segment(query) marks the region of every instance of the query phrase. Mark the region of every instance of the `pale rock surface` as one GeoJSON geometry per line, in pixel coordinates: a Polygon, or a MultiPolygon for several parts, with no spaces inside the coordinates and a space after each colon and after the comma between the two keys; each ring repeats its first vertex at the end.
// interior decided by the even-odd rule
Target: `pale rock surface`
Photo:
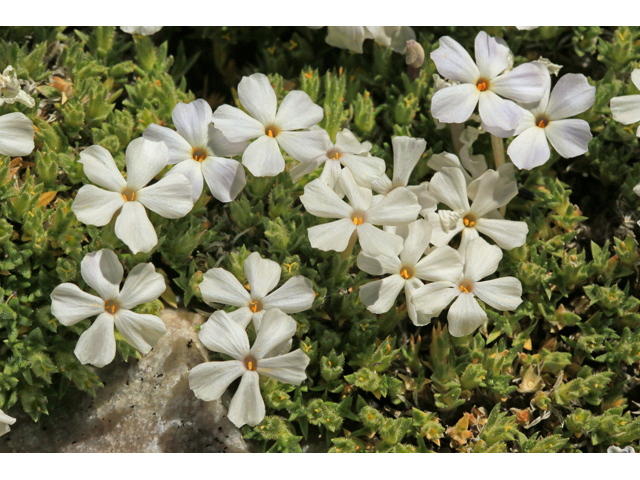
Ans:
{"type": "Polygon", "coordinates": [[[195,397],[188,384],[189,369],[207,360],[207,351],[198,340],[196,326],[203,323],[204,317],[183,311],[165,310],[160,315],[167,327],[167,333],[150,353],[139,360],[131,360],[127,363],[117,360],[98,373],[105,386],[99,390],[96,399],[84,394],[66,392],[62,406],[50,409],[50,415],[35,423],[26,415],[20,414],[10,433],[0,438],[0,452],[245,452],[249,450],[240,432],[225,416],[229,398],[223,397],[222,402],[203,402],[195,397]]]}

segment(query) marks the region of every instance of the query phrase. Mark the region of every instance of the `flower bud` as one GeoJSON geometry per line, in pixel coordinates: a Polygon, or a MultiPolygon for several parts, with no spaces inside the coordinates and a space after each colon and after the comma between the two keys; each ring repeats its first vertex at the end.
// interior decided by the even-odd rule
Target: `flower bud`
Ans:
{"type": "Polygon", "coordinates": [[[412,67],[416,68],[420,68],[424,62],[425,58],[425,53],[423,48],[420,43],[419,43],[414,40],[410,40],[407,42],[406,53],[406,64],[412,67]]]}

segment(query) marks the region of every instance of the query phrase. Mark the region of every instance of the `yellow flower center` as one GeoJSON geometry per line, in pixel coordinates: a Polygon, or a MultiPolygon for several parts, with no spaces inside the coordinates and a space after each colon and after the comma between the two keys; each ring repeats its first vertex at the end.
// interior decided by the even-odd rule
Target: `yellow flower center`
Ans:
{"type": "Polygon", "coordinates": [[[272,138],[275,138],[280,133],[280,129],[275,126],[269,126],[265,128],[265,134],[272,138]]]}
{"type": "Polygon", "coordinates": [[[332,160],[339,160],[341,157],[342,159],[343,154],[342,152],[336,149],[332,149],[327,152],[327,158],[331,159],[332,160]]]}
{"type": "Polygon", "coordinates": [[[536,120],[536,125],[540,128],[544,128],[549,124],[549,120],[545,117],[538,117],[536,120]]]}
{"type": "Polygon", "coordinates": [[[475,226],[477,221],[476,217],[472,214],[467,214],[463,219],[463,223],[465,227],[471,228],[475,226]]]}
{"type": "Polygon", "coordinates": [[[258,300],[254,300],[250,302],[249,302],[248,306],[250,310],[254,313],[255,313],[262,310],[263,307],[261,302],[258,300]]]}
{"type": "Polygon", "coordinates": [[[409,266],[403,266],[400,272],[400,276],[404,278],[405,279],[409,279],[413,277],[414,275],[414,271],[413,267],[409,266]]]}
{"type": "Polygon", "coordinates": [[[125,201],[134,201],[136,197],[136,192],[130,188],[126,188],[122,190],[122,196],[125,201]]]}
{"type": "Polygon", "coordinates": [[[477,89],[482,92],[487,90],[489,86],[489,81],[485,79],[479,79],[476,84],[477,89]]]}
{"type": "Polygon", "coordinates": [[[469,293],[471,292],[473,288],[471,282],[469,281],[465,281],[459,285],[459,290],[463,293],[469,293]]]}
{"type": "Polygon", "coordinates": [[[243,363],[245,367],[248,371],[256,371],[257,369],[257,361],[252,355],[248,355],[248,356],[244,358],[243,363]]]}
{"type": "Polygon", "coordinates": [[[201,162],[207,158],[208,154],[208,153],[205,149],[201,148],[194,148],[193,147],[191,157],[196,161],[201,162]]]}
{"type": "Polygon", "coordinates": [[[106,313],[114,314],[120,309],[120,305],[118,301],[116,300],[109,300],[104,303],[104,309],[106,313]]]}

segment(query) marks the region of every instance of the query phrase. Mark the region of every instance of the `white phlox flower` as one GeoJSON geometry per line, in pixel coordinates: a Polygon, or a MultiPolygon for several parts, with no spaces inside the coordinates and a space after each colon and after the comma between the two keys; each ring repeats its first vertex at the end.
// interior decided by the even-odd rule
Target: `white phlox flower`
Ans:
{"type": "Polygon", "coordinates": [[[252,347],[244,328],[234,321],[223,311],[216,311],[203,326],[199,334],[199,339],[209,350],[231,356],[233,360],[202,363],[193,368],[189,375],[189,385],[198,399],[206,401],[218,400],[233,381],[241,377],[240,383],[229,405],[228,417],[238,428],[246,424],[253,426],[261,422],[265,415],[265,407],[259,387],[259,376],[263,375],[284,383],[299,385],[306,380],[305,370],[311,360],[302,350],[298,349],[292,352],[267,358],[265,354],[274,350],[278,345],[290,342],[298,327],[294,319],[277,309],[271,309],[264,316],[262,326],[252,347]]]}
{"type": "Polygon", "coordinates": [[[116,343],[114,333],[114,325],[125,340],[143,354],[147,354],[166,332],[166,328],[160,317],[132,312],[133,307],[155,301],[166,289],[164,278],[151,263],[138,264],[129,272],[121,291],[119,286],[123,278],[123,268],[113,251],[105,249],[85,255],[81,263],[81,275],[85,282],[97,292],[99,296],[86,293],[73,283],[64,283],[56,287],[51,294],[51,312],[63,325],[70,326],[92,316],[98,316],[91,326],[80,337],[74,352],[81,363],[102,367],[112,362],[116,352],[116,343]]]}
{"type": "MultiPolygon", "coordinates": [[[[640,95],[636,94],[634,95],[630,95],[612,98],[610,104],[611,111],[614,119],[618,122],[628,125],[636,123],[640,121],[640,95]]],[[[635,87],[640,90],[640,69],[635,69],[631,75],[631,80],[635,87]]],[[[640,136],[640,126],[636,133],[639,138],[640,136]]]]}
{"type": "Polygon", "coordinates": [[[12,66],[8,66],[0,76],[0,106],[17,102],[21,103],[31,108],[35,106],[35,100],[29,95],[21,89],[19,80],[15,71],[12,66]]]}
{"type": "MultiPolygon", "coordinates": [[[[455,84],[459,84],[459,82],[453,81],[448,81],[444,79],[437,74],[433,74],[432,77],[434,82],[433,85],[433,93],[435,94],[437,91],[455,84]]],[[[433,117],[434,122],[437,130],[445,128],[446,124],[439,121],[437,118],[433,117]]]]}
{"type": "Polygon", "coordinates": [[[204,301],[210,304],[214,303],[235,306],[239,309],[226,314],[244,328],[252,321],[256,330],[260,330],[263,317],[270,309],[278,309],[286,314],[302,312],[312,307],[315,296],[312,282],[305,277],[300,275],[290,278],[279,288],[274,290],[279,282],[281,274],[281,266],[269,259],[262,259],[258,252],[253,252],[245,261],[243,266],[249,286],[249,292],[233,274],[221,268],[209,269],[204,275],[200,288],[204,301]]]}
{"type": "Polygon", "coordinates": [[[462,232],[462,237],[460,246],[463,251],[469,243],[481,233],[491,238],[502,248],[508,250],[524,244],[528,230],[526,222],[506,220],[496,210],[507,204],[518,194],[517,183],[493,170],[489,170],[467,187],[461,168],[443,167],[441,171],[435,174],[430,182],[429,189],[438,201],[446,205],[458,214],[455,226],[450,226],[451,213],[442,218],[438,213],[431,213],[428,218],[433,228],[432,243],[437,246],[447,245],[456,234],[462,232]],[[468,191],[473,191],[474,202],[469,206],[468,191]],[[443,227],[443,222],[450,227],[448,233],[443,227]]]}
{"type": "Polygon", "coordinates": [[[390,254],[398,255],[403,247],[402,237],[375,227],[374,225],[389,226],[399,226],[415,221],[421,209],[415,194],[405,187],[396,188],[374,205],[372,190],[358,186],[349,169],[343,169],[340,178],[341,186],[350,203],[343,200],[319,178],[307,184],[300,199],[307,212],[318,217],[338,219],[332,222],[311,227],[308,230],[309,239],[312,247],[325,251],[344,251],[355,233],[363,250],[371,255],[390,254]]]}
{"type": "Polygon", "coordinates": [[[121,26],[120,29],[124,32],[130,34],[138,34],[144,36],[149,36],[155,34],[163,28],[162,26],[121,26]]]}
{"type": "Polygon", "coordinates": [[[20,112],[14,112],[0,116],[0,155],[6,155],[11,157],[24,156],[31,154],[35,147],[34,138],[35,131],[33,123],[27,116],[20,112]]]}
{"type": "Polygon", "coordinates": [[[464,256],[464,271],[459,277],[451,276],[445,280],[427,284],[414,291],[412,299],[418,311],[437,316],[455,299],[448,312],[449,331],[452,336],[458,337],[470,334],[487,320],[487,315],[477,302],[475,296],[488,305],[500,311],[513,311],[521,304],[522,286],[519,280],[513,277],[505,277],[482,281],[482,279],[496,272],[503,255],[502,250],[494,245],[489,245],[483,238],[476,238],[469,243],[464,256]]]}
{"type": "Polygon", "coordinates": [[[115,222],[115,233],[134,253],[151,251],[158,241],[156,232],[146,213],[145,207],[166,218],[173,219],[185,216],[193,207],[192,194],[193,188],[188,178],[182,174],[166,175],[153,185],[145,186],[168,164],[169,152],[165,143],[138,138],[129,144],[126,150],[127,179],[125,179],[118,169],[112,156],[104,147],[95,145],[88,148],[80,153],[80,162],[84,167],[84,173],[91,181],[105,189],[90,185],[82,186],[74,199],[72,210],[80,221],[88,225],[103,226],[109,223],[116,212],[121,210],[115,222]]]}
{"type": "Polygon", "coordinates": [[[320,177],[326,184],[340,195],[344,197],[344,193],[340,191],[339,180],[342,167],[348,168],[359,185],[370,188],[372,182],[385,173],[385,162],[381,158],[370,156],[371,142],[360,142],[350,130],[344,129],[337,133],[335,145],[331,140],[327,132],[323,130],[323,153],[310,162],[303,162],[290,169],[293,182],[299,181],[301,177],[315,170],[320,166],[325,164],[320,177]]]}
{"type": "Polygon", "coordinates": [[[568,118],[588,110],[594,103],[596,88],[590,85],[583,74],[566,74],[560,78],[553,89],[549,93],[551,82],[548,70],[546,74],[547,90],[538,105],[525,107],[522,121],[514,133],[516,137],[510,144],[507,152],[512,161],[518,168],[530,170],[547,162],[550,157],[549,142],[563,158],[572,158],[587,152],[589,142],[592,138],[590,126],[585,120],[568,118]]]}
{"type": "Polygon", "coordinates": [[[430,242],[432,228],[427,220],[418,220],[406,226],[398,227],[398,232],[404,239],[403,249],[399,255],[386,255],[372,256],[362,251],[358,256],[357,264],[360,269],[374,276],[389,275],[382,279],[371,282],[360,287],[359,292],[360,299],[370,312],[380,314],[390,311],[400,291],[404,289],[408,312],[411,321],[417,326],[428,324],[431,319],[430,315],[417,311],[409,300],[413,291],[422,286],[424,281],[441,281],[462,275],[463,264],[459,253],[454,249],[448,246],[440,247],[433,249],[425,256],[424,255],[430,242]]]}
{"type": "MultiPolygon", "coordinates": [[[[385,174],[381,175],[378,179],[372,182],[371,186],[374,191],[382,196],[386,196],[395,189],[401,187],[405,187],[416,195],[421,208],[421,214],[426,217],[431,212],[435,212],[437,203],[434,197],[429,193],[428,186],[428,181],[416,186],[408,186],[409,178],[418,161],[421,159],[426,147],[426,140],[418,138],[413,138],[406,136],[401,136],[392,138],[393,157],[394,161],[393,174],[393,179],[391,179],[385,174]]],[[[374,204],[379,200],[375,199],[374,204]]]]}
{"type": "Polygon", "coordinates": [[[217,108],[213,115],[214,124],[230,142],[237,143],[255,139],[245,150],[242,157],[242,163],[255,176],[274,176],[285,170],[285,162],[280,147],[292,157],[300,162],[312,161],[323,153],[325,144],[323,130],[307,130],[321,121],[324,115],[322,107],[315,105],[307,93],[297,90],[289,92],[278,107],[276,94],[265,74],[257,73],[247,77],[243,77],[238,86],[238,95],[240,102],[249,114],[233,106],[223,105],[217,108]]]}
{"type": "Polygon", "coordinates": [[[0,411],[0,437],[4,435],[10,431],[10,425],[13,425],[16,421],[16,419],[6,414],[1,410],[0,411]]]}
{"type": "Polygon", "coordinates": [[[475,62],[462,46],[450,37],[440,37],[440,47],[431,53],[431,57],[435,63],[438,71],[444,78],[460,82],[460,84],[441,89],[433,95],[431,110],[434,117],[445,123],[463,123],[471,116],[477,104],[484,128],[495,135],[506,136],[506,132],[515,130],[522,118],[522,110],[515,102],[530,103],[539,101],[544,93],[544,77],[540,65],[524,64],[502,74],[509,66],[510,48],[481,31],[475,39],[475,62]]]}
{"type": "MultiPolygon", "coordinates": [[[[327,32],[326,43],[332,46],[343,49],[347,49],[356,53],[363,53],[363,44],[365,39],[372,39],[377,43],[383,46],[389,47],[400,54],[405,52],[407,41],[416,39],[415,33],[411,27],[402,26],[404,27],[392,26],[388,27],[376,26],[327,26],[327,32]]],[[[314,29],[318,29],[323,27],[308,27],[314,29]]]]}
{"type": "Polygon", "coordinates": [[[230,143],[212,123],[212,111],[210,106],[205,100],[199,99],[187,104],[180,102],[173,108],[172,117],[177,131],[154,124],[149,125],[143,134],[144,138],[153,141],[162,141],[167,145],[169,153],[169,164],[175,165],[166,175],[181,173],[189,179],[193,186],[193,203],[197,201],[203,189],[203,178],[207,183],[212,195],[221,202],[231,202],[244,187],[246,182],[244,169],[238,161],[224,157],[229,157],[242,154],[248,145],[248,142],[230,143]]]}

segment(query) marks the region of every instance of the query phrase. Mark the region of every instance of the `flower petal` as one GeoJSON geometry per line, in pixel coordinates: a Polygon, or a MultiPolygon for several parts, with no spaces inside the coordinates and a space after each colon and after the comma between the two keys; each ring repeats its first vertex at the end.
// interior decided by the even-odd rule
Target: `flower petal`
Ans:
{"type": "Polygon", "coordinates": [[[447,245],[456,235],[465,229],[462,218],[450,229],[446,233],[444,230],[438,213],[429,213],[427,217],[432,227],[432,232],[431,243],[436,246],[439,247],[447,245]]]}
{"type": "Polygon", "coordinates": [[[545,92],[547,84],[546,80],[547,68],[543,65],[533,62],[521,65],[506,73],[492,79],[490,89],[498,95],[520,103],[532,103],[541,100],[545,92]]]}
{"type": "Polygon", "coordinates": [[[479,71],[479,76],[488,80],[493,79],[505,70],[509,65],[509,48],[506,46],[497,42],[495,38],[490,36],[486,32],[482,31],[477,34],[475,41],[475,55],[477,67],[479,71]]]}
{"type": "Polygon", "coordinates": [[[471,280],[472,282],[476,282],[496,272],[499,264],[503,256],[502,250],[497,246],[491,245],[481,238],[475,238],[468,243],[465,254],[464,278],[471,280]]]}
{"type": "Polygon", "coordinates": [[[160,142],[164,142],[168,149],[169,155],[168,164],[175,164],[192,159],[192,150],[193,148],[180,134],[173,130],[156,124],[150,124],[145,130],[142,137],[150,141],[160,142]]]}
{"type": "Polygon", "coordinates": [[[269,259],[262,259],[259,253],[254,252],[244,261],[244,269],[247,280],[250,286],[251,297],[254,299],[263,299],[269,292],[275,288],[279,281],[281,273],[281,268],[279,264],[269,259]]]}
{"type": "Polygon", "coordinates": [[[464,123],[472,114],[481,97],[480,92],[474,84],[464,83],[465,84],[454,85],[437,91],[432,97],[431,110],[433,117],[442,122],[447,123],[464,123]]]}
{"type": "Polygon", "coordinates": [[[178,173],[171,175],[166,175],[159,181],[150,186],[140,189],[137,193],[137,200],[150,210],[160,215],[165,218],[174,219],[183,217],[193,209],[193,185],[185,175],[178,173]]]}
{"type": "Polygon", "coordinates": [[[293,337],[297,329],[297,323],[293,318],[277,309],[272,309],[265,312],[255,341],[251,349],[251,353],[257,360],[261,359],[274,348],[293,337]]]}
{"type": "Polygon", "coordinates": [[[489,212],[497,209],[509,203],[518,193],[517,182],[493,170],[489,170],[477,180],[477,189],[475,194],[475,198],[470,209],[478,218],[482,217],[489,212]]]}
{"type": "Polygon", "coordinates": [[[461,277],[463,270],[463,262],[458,251],[448,246],[442,246],[434,249],[423,259],[415,265],[415,276],[423,280],[430,281],[444,281],[455,282],[461,277]]]}
{"type": "Polygon", "coordinates": [[[35,131],[32,121],[22,113],[18,112],[14,112],[3,115],[0,115],[0,154],[14,157],[19,156],[26,156],[31,154],[35,147],[34,140],[35,131]]]}
{"type": "Polygon", "coordinates": [[[399,293],[403,290],[406,280],[398,274],[393,274],[383,279],[371,282],[361,286],[359,289],[359,298],[369,311],[375,314],[380,314],[388,312],[394,304],[399,293]]]}
{"type": "MultiPolygon", "coordinates": [[[[200,162],[191,159],[187,159],[178,163],[170,169],[162,180],[163,180],[171,175],[181,174],[187,178],[191,184],[192,188],[192,193],[191,200],[193,204],[199,199],[203,189],[203,168],[204,164],[207,160],[200,162]]],[[[206,159],[213,158],[214,157],[209,157],[206,159]]]]}
{"type": "Polygon", "coordinates": [[[294,351],[283,355],[262,359],[258,364],[257,371],[259,374],[268,376],[284,383],[298,385],[305,381],[307,377],[305,371],[310,361],[310,359],[302,350],[298,349],[294,351]]]}
{"type": "Polygon", "coordinates": [[[179,134],[193,147],[206,147],[208,140],[208,132],[209,126],[212,122],[212,109],[208,102],[202,99],[198,99],[188,104],[181,102],[176,105],[173,110],[172,115],[173,122],[179,134]]]}
{"type": "Polygon", "coordinates": [[[455,337],[459,337],[470,334],[486,321],[487,315],[477,302],[473,294],[469,293],[461,293],[450,308],[447,316],[449,325],[448,326],[450,334],[455,337]]]}
{"type": "MultiPolygon", "coordinates": [[[[336,138],[335,147],[342,152],[354,155],[359,155],[366,154],[371,150],[372,146],[370,142],[360,142],[354,134],[349,130],[345,128],[336,134],[336,138]]],[[[327,145],[328,150],[333,145],[327,145]]]]}
{"type": "Polygon", "coordinates": [[[368,188],[359,186],[353,175],[349,169],[345,168],[340,172],[340,187],[345,193],[350,202],[351,208],[360,212],[368,210],[371,205],[373,196],[372,191],[368,188]]]}
{"type": "Polygon", "coordinates": [[[320,129],[315,130],[303,131],[296,132],[284,131],[277,135],[276,139],[278,143],[287,154],[297,161],[304,162],[312,161],[326,154],[326,150],[325,146],[328,135],[325,130],[320,129]]]}
{"type": "Polygon", "coordinates": [[[326,43],[331,46],[343,49],[347,49],[356,53],[364,53],[362,48],[365,37],[365,30],[363,26],[327,26],[327,35],[325,39],[326,43]]]}
{"type": "Polygon", "coordinates": [[[394,163],[393,182],[395,186],[407,186],[409,178],[415,166],[422,156],[426,148],[426,140],[419,138],[413,138],[405,136],[392,138],[392,143],[394,158],[394,163]]]}
{"type": "Polygon", "coordinates": [[[323,119],[324,113],[323,108],[313,102],[305,91],[295,90],[288,93],[282,101],[278,110],[275,120],[276,125],[283,131],[288,131],[309,128],[317,124],[323,119]]]}
{"type": "Polygon", "coordinates": [[[626,125],[632,124],[640,121],[640,95],[627,95],[629,96],[616,97],[611,99],[610,106],[612,115],[615,120],[626,125]]]}
{"type": "Polygon", "coordinates": [[[101,368],[112,362],[115,357],[116,349],[116,344],[114,332],[114,322],[112,314],[101,313],[94,322],[80,337],[74,351],[75,354],[82,364],[90,364],[96,367],[101,368]]]}
{"type": "Polygon", "coordinates": [[[547,162],[550,157],[550,149],[547,141],[546,128],[540,128],[535,125],[521,132],[512,142],[507,149],[507,153],[514,164],[520,169],[525,169],[530,170],[547,162]]]}
{"type": "Polygon", "coordinates": [[[433,318],[431,314],[417,310],[414,303],[411,299],[414,292],[424,284],[417,278],[413,277],[405,282],[405,295],[407,312],[412,323],[417,326],[423,326],[429,324],[433,318]]]}
{"type": "Polygon", "coordinates": [[[308,228],[308,237],[312,247],[325,251],[333,251],[342,252],[347,248],[350,239],[357,227],[350,218],[344,218],[339,220],[315,226],[308,228]]]}
{"type": "Polygon", "coordinates": [[[295,313],[310,309],[315,299],[316,294],[313,289],[313,285],[311,281],[305,277],[300,275],[291,278],[275,291],[265,297],[262,301],[265,310],[276,308],[285,313],[295,313]]]}
{"type": "Polygon", "coordinates": [[[350,170],[356,182],[362,186],[369,186],[377,179],[384,174],[386,166],[384,160],[378,157],[354,155],[348,153],[343,155],[340,161],[331,160],[327,160],[327,164],[333,163],[342,164],[350,170]]]}
{"type": "Polygon", "coordinates": [[[479,113],[483,123],[490,127],[495,126],[503,130],[515,130],[521,122],[523,115],[523,109],[510,100],[506,100],[500,97],[491,91],[485,91],[480,95],[479,104],[479,113]]]}
{"type": "Polygon", "coordinates": [[[505,310],[514,311],[522,302],[522,285],[519,280],[513,277],[503,277],[499,278],[475,283],[473,288],[473,292],[476,296],[495,309],[503,311],[505,310]]]}
{"type": "Polygon", "coordinates": [[[396,274],[400,271],[402,264],[398,256],[378,255],[376,256],[370,255],[364,252],[360,252],[357,258],[357,265],[359,269],[371,275],[378,276],[388,274],[396,274]]]}
{"type": "Polygon", "coordinates": [[[76,284],[64,283],[55,288],[51,294],[51,313],[55,317],[64,325],[69,326],[73,325],[87,318],[104,313],[104,301],[99,297],[83,292],[76,284]]]}
{"type": "Polygon", "coordinates": [[[256,177],[275,176],[283,171],[285,167],[285,162],[276,139],[263,135],[250,144],[245,151],[242,158],[243,165],[256,177]]]}
{"type": "Polygon", "coordinates": [[[244,168],[238,161],[230,159],[218,157],[208,157],[202,163],[202,172],[212,195],[219,201],[225,203],[233,201],[242,190],[246,184],[246,180],[244,168]]]}
{"type": "Polygon", "coordinates": [[[241,327],[246,328],[252,320],[253,316],[261,312],[253,313],[249,307],[245,306],[231,312],[226,312],[229,317],[235,322],[239,324],[241,327]]]}
{"type": "MultiPolygon", "coordinates": [[[[267,76],[261,73],[256,73],[247,77],[243,77],[239,84],[237,89],[240,102],[250,115],[265,126],[273,124],[276,118],[277,100],[275,92],[267,76]]],[[[221,128],[215,121],[215,117],[213,118],[217,128],[221,128]]],[[[225,130],[221,129],[224,135],[225,130]]]]}
{"type": "Polygon", "coordinates": [[[116,212],[126,203],[121,194],[99,188],[93,185],[84,185],[78,191],[71,207],[78,220],[88,225],[103,226],[109,223],[116,212]]]}
{"type": "Polygon", "coordinates": [[[218,107],[213,115],[213,119],[215,127],[222,132],[224,137],[233,143],[243,142],[265,135],[265,126],[257,120],[253,118],[238,108],[225,104],[218,107]]]}
{"type": "Polygon", "coordinates": [[[237,360],[242,361],[249,354],[250,350],[248,337],[244,328],[234,321],[223,311],[220,310],[213,313],[207,321],[202,326],[198,337],[205,347],[214,352],[223,353],[232,357],[237,360]]]}
{"type": "Polygon", "coordinates": [[[357,229],[360,244],[364,252],[370,255],[378,255],[388,254],[399,255],[403,247],[403,240],[400,236],[385,231],[376,227],[369,223],[365,223],[356,227],[357,229]]]}
{"type": "Polygon", "coordinates": [[[246,370],[241,362],[236,360],[231,361],[213,362],[208,362],[200,364],[191,369],[189,373],[189,386],[197,398],[206,401],[212,401],[216,400],[222,396],[232,382],[243,374],[246,370]]]}
{"type": "Polygon", "coordinates": [[[585,121],[580,119],[568,119],[564,120],[557,120],[549,122],[545,130],[547,138],[556,151],[564,158],[572,158],[583,154],[588,151],[588,144],[593,137],[591,133],[589,124],[585,121]]]}
{"type": "Polygon", "coordinates": [[[123,278],[123,268],[114,252],[108,249],[102,249],[97,252],[91,252],[86,255],[81,262],[81,274],[86,283],[95,290],[96,290],[102,299],[107,300],[114,299],[118,296],[120,284],[123,278]]]}
{"type": "Polygon", "coordinates": [[[254,426],[261,422],[264,418],[265,414],[265,406],[261,394],[259,386],[259,375],[253,371],[246,371],[243,375],[239,386],[234,396],[231,401],[227,417],[235,425],[239,428],[246,424],[254,426]]]}
{"type": "Polygon", "coordinates": [[[125,156],[127,169],[127,186],[136,190],[145,186],[167,165],[169,157],[168,149],[164,142],[155,142],[141,137],[130,142],[126,150],[125,156]]]}
{"type": "Polygon", "coordinates": [[[473,84],[475,89],[475,83],[480,74],[478,68],[469,54],[458,42],[447,36],[444,36],[439,39],[439,48],[432,52],[430,56],[436,65],[439,74],[448,79],[465,83],[473,84]]]}
{"type": "Polygon", "coordinates": [[[406,187],[400,187],[393,190],[388,194],[378,203],[366,212],[366,222],[376,225],[393,226],[398,226],[407,224],[416,220],[417,217],[422,209],[418,202],[417,196],[406,187]]]}
{"type": "Polygon", "coordinates": [[[432,228],[431,224],[425,220],[418,220],[408,225],[408,233],[404,239],[403,251],[400,254],[400,258],[404,264],[416,265],[423,255],[431,240],[432,228]]]}
{"type": "Polygon", "coordinates": [[[163,275],[156,271],[152,263],[137,264],[130,272],[126,279],[121,291],[117,298],[122,309],[130,309],[138,305],[149,303],[157,299],[167,289],[163,275]]]}
{"type": "Polygon", "coordinates": [[[113,192],[120,192],[125,188],[127,184],[125,180],[108,150],[101,146],[94,145],[87,148],[80,153],[80,158],[79,163],[83,164],[84,173],[90,181],[107,189],[113,192]]]}
{"type": "Polygon", "coordinates": [[[126,244],[134,254],[141,252],[147,253],[151,251],[158,241],[155,229],[149,219],[143,205],[136,201],[126,201],[122,207],[121,213],[116,220],[115,225],[115,230],[116,236],[126,244]]]}
{"type": "Polygon", "coordinates": [[[232,142],[227,139],[220,130],[214,127],[211,123],[208,128],[208,147],[216,157],[232,157],[240,155],[244,152],[249,144],[247,140],[236,142],[232,142]]]}
{"type": "Polygon", "coordinates": [[[115,315],[115,324],[119,332],[126,342],[127,342],[143,354],[147,354],[157,343],[162,336],[166,333],[166,326],[160,318],[154,315],[136,313],[126,309],[121,309],[115,315]]]}
{"type": "Polygon", "coordinates": [[[427,284],[415,290],[411,296],[411,300],[414,304],[417,310],[437,317],[451,302],[460,292],[454,283],[446,281],[440,281],[427,284]]]}
{"type": "Polygon", "coordinates": [[[246,307],[251,300],[251,296],[233,274],[221,268],[214,268],[209,270],[203,275],[203,280],[199,287],[204,301],[210,304],[216,303],[241,307],[246,307]]]}
{"type": "Polygon", "coordinates": [[[596,87],[589,85],[587,78],[581,74],[565,74],[556,84],[551,93],[546,111],[549,120],[553,121],[568,118],[579,114],[586,111],[594,104],[595,100],[596,87]]]}
{"type": "Polygon", "coordinates": [[[328,186],[320,179],[316,179],[304,186],[304,194],[300,197],[300,201],[308,212],[317,217],[326,218],[349,218],[354,210],[345,202],[328,186]]]}
{"type": "Polygon", "coordinates": [[[500,219],[481,218],[477,220],[476,230],[494,240],[501,249],[510,250],[520,246],[525,243],[528,232],[528,227],[525,222],[500,219]]]}
{"type": "Polygon", "coordinates": [[[463,213],[468,212],[470,208],[467,193],[467,184],[464,176],[460,168],[450,167],[443,167],[440,172],[435,173],[429,184],[429,192],[436,197],[437,200],[443,203],[453,210],[463,213]]]}

